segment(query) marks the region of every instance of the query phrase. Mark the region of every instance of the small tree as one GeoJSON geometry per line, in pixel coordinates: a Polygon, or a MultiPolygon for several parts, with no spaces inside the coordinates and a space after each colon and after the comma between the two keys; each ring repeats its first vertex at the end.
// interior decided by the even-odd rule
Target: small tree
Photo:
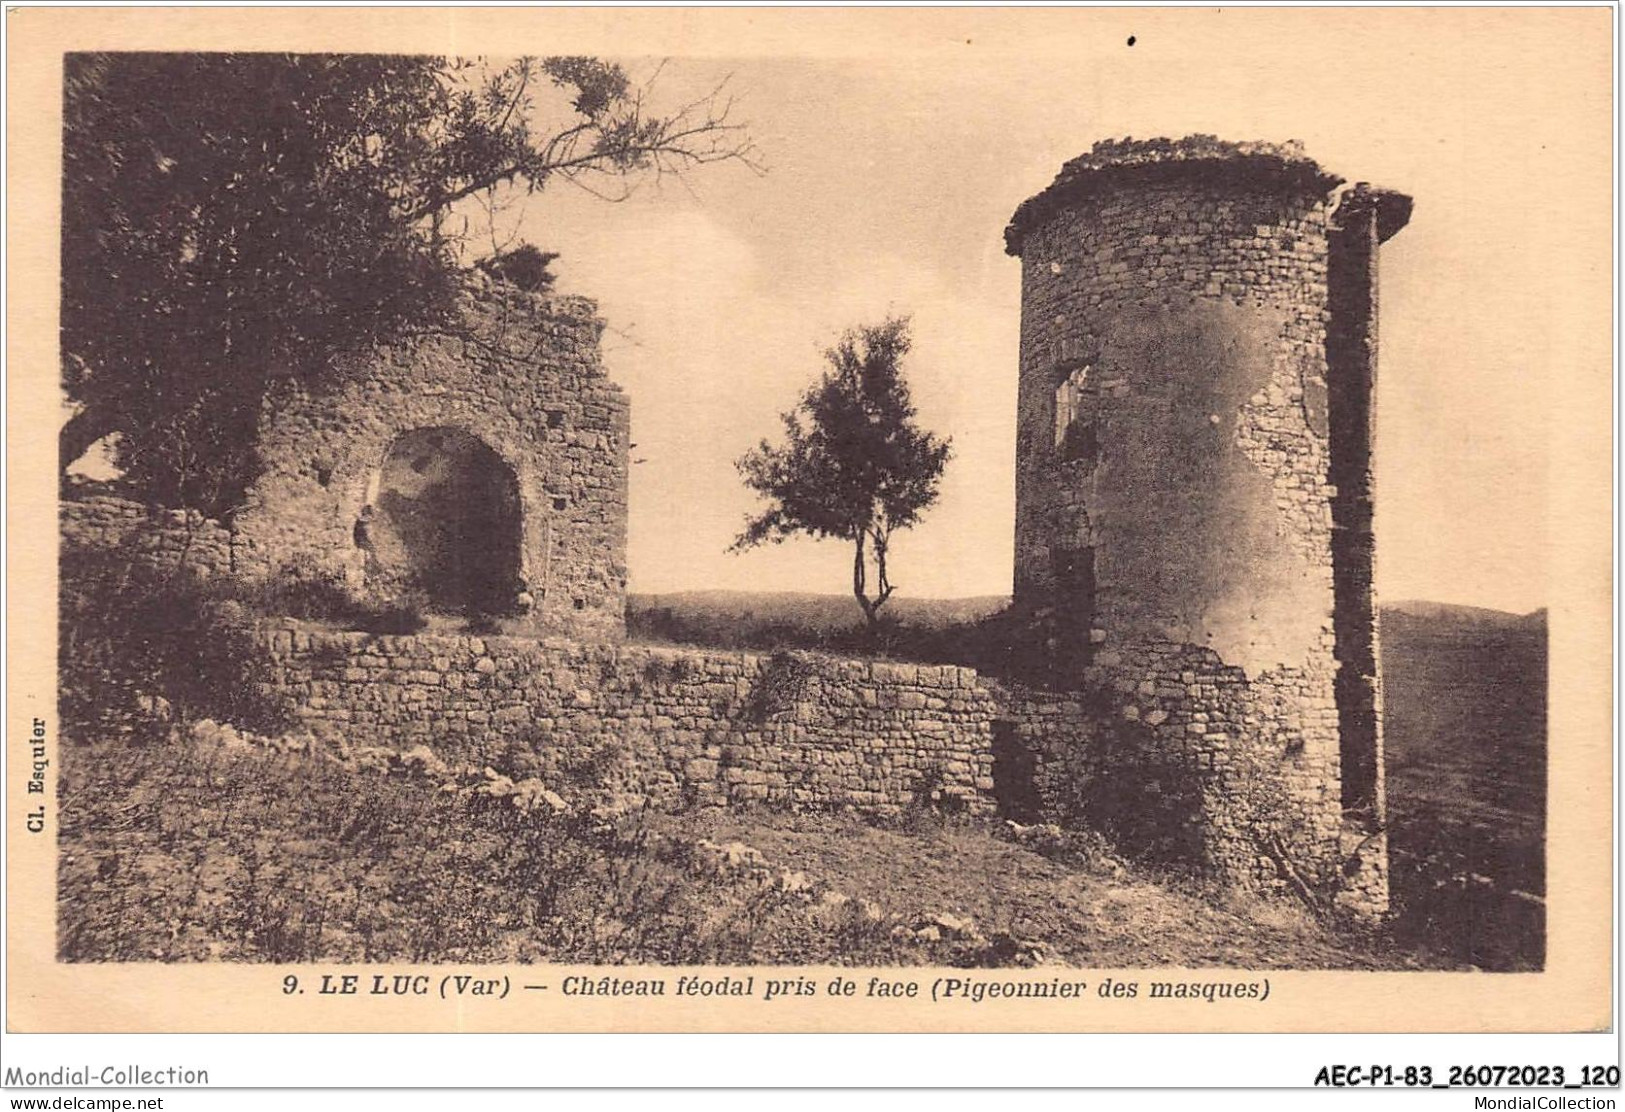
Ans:
{"type": "Polygon", "coordinates": [[[779,542],[796,533],[841,539],[854,543],[852,590],[870,626],[895,590],[888,573],[888,551],[893,532],[913,525],[935,500],[951,445],[915,425],[915,413],[900,365],[911,344],[907,318],[898,318],[848,331],[825,355],[831,367],[802,397],[797,407],[783,415],[787,443],[777,448],[765,440],[736,462],[747,486],[769,500],[769,507],[751,518],[729,551],[742,551],[766,541],[779,542]],[[869,594],[869,565],[873,561],[875,594],[869,594]]]}

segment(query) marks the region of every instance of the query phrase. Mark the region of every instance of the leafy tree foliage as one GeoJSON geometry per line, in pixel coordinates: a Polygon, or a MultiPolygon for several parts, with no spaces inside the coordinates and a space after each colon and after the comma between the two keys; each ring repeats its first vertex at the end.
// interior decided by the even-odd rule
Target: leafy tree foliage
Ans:
{"type": "MultiPolygon", "coordinates": [[[[65,64],[61,351],[64,390],[77,409],[60,434],[60,464],[65,470],[94,442],[115,432],[124,476],[154,502],[228,513],[256,472],[250,446],[262,407],[281,385],[317,383],[332,372],[335,352],[448,324],[456,301],[467,222],[459,202],[497,190],[535,190],[560,177],[614,197],[641,171],[662,174],[728,158],[750,162],[752,149],[716,94],[660,116],[645,109],[645,92],[617,65],[589,58],[522,59],[504,66],[422,56],[119,53],[69,55],[65,64]]],[[[541,282],[546,264],[524,274],[541,282]]]]}
{"type": "Polygon", "coordinates": [[[831,368],[802,397],[797,407],[783,416],[786,443],[777,447],[764,440],[736,463],[747,486],[770,501],[767,508],[750,519],[731,550],[738,551],[798,534],[849,541],[855,546],[851,589],[871,627],[896,588],[889,580],[888,553],[893,532],[914,525],[937,498],[939,481],[951,452],[951,443],[919,428],[901,364],[911,345],[907,318],[896,318],[851,330],[825,356],[831,368]],[[869,593],[869,564],[874,564],[874,594],[869,593]]]}

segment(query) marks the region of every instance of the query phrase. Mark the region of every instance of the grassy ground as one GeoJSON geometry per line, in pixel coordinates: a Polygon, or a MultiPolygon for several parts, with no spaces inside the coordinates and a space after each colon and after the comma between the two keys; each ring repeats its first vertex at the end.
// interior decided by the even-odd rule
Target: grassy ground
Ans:
{"type": "Polygon", "coordinates": [[[454,790],[434,779],[358,770],[329,757],[172,742],[144,746],[110,743],[65,746],[60,847],[59,955],[65,960],[775,963],[1367,968],[1406,966],[1381,941],[1328,930],[1283,900],[1222,907],[1119,861],[1095,839],[1027,834],[1023,845],[1008,830],[918,813],[887,829],[845,816],[729,813],[595,815],[583,805],[566,812],[522,811],[509,800],[454,790]]]}

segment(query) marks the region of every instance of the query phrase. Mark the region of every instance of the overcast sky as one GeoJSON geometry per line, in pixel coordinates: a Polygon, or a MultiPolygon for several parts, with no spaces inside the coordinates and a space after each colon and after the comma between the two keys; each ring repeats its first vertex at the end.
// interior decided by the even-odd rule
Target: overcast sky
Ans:
{"type": "Polygon", "coordinates": [[[1577,346],[1561,337],[1573,287],[1609,265],[1607,15],[1585,12],[1602,35],[1530,34],[1529,17],[1554,13],[1415,11],[1402,27],[1363,13],[1300,15],[1301,37],[1249,19],[1258,12],[1077,12],[1071,51],[968,50],[966,58],[672,58],[660,83],[675,98],[727,76],[768,169],[760,178],[737,166],[713,166],[613,206],[561,187],[531,199],[523,217],[526,237],[560,254],[561,289],[597,298],[608,324],[606,363],[632,396],[634,435],[630,564],[635,592],[704,588],[843,591],[851,565],[846,547],[796,540],[741,556],[724,553],[754,503],[732,467],[822,367],[820,352],[846,327],[909,312],[917,344],[907,367],[924,424],[955,441],[940,504],[896,546],[894,579],[905,594],[944,596],[1007,593],[1012,575],[1014,408],[1018,351],[1019,261],[1003,254],[1002,231],[1015,205],[1050,182],[1061,163],[1103,138],[1213,133],[1228,139],[1297,139],[1334,172],[1412,193],[1415,218],[1383,251],[1377,465],[1379,589],[1385,598],[1428,598],[1523,611],[1543,605],[1548,423],[1541,393],[1553,376],[1579,373],[1577,346]]]}

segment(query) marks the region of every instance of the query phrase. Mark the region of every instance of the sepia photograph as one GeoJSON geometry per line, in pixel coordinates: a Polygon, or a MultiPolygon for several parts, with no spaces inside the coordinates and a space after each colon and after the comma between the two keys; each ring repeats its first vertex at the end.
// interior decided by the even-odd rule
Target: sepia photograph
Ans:
{"type": "MultiPolygon", "coordinates": [[[[1549,913],[1585,917],[1588,941],[1612,926],[1603,889],[1554,891],[1554,812],[1588,816],[1577,860],[1611,853],[1608,691],[1593,668],[1559,676],[1548,617],[1566,607],[1571,633],[1607,630],[1608,523],[1552,494],[1568,450],[1562,412],[1607,408],[1611,22],[1606,11],[1410,9],[795,12],[810,33],[549,35],[541,14],[513,17],[512,34],[378,50],[366,35],[200,47],[184,34],[70,45],[35,59],[58,206],[45,268],[11,272],[49,361],[11,364],[8,390],[32,398],[33,458],[11,461],[13,525],[24,512],[54,587],[31,631],[50,677],[11,704],[31,720],[28,784],[12,784],[9,847],[50,878],[37,926],[40,970],[203,978],[253,974],[269,1007],[275,996],[327,993],[339,973],[407,993],[415,967],[469,967],[454,993],[564,998],[914,997],[1052,1009],[1037,1027],[1109,1023],[1098,1010],[1116,985],[1126,1005],[1189,1000],[1259,1018],[1272,973],[1469,977],[1510,991],[1582,950],[1560,953],[1549,913]],[[1559,684],[1573,680],[1599,732],[1564,739],[1547,716],[1559,684]],[[866,26],[864,50],[812,48],[866,26]],[[50,500],[18,507],[25,467],[50,500]]],[[[1607,960],[1570,997],[1574,1030],[1608,1018],[1607,960]]],[[[1604,467],[1572,483],[1607,510],[1607,423],[1571,434],[1604,467]]],[[[626,9],[603,26],[672,22],[626,9]]]]}

